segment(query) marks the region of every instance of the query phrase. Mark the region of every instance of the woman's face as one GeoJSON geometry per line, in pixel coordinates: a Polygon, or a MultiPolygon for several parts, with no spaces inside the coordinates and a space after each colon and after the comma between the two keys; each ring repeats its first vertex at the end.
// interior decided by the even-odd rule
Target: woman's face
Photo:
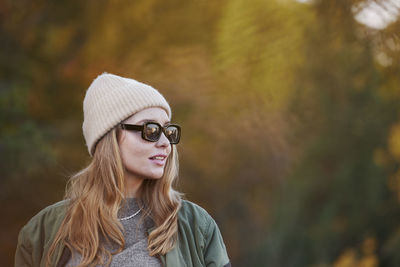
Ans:
{"type": "MultiPolygon", "coordinates": [[[[126,178],[143,179],[160,179],[163,175],[166,161],[171,152],[171,146],[164,133],[161,134],[160,139],[156,142],[152,142],[142,139],[140,131],[121,130],[121,133],[119,137],[119,146],[124,167],[125,167],[125,174],[126,178]]],[[[164,126],[170,122],[167,114],[165,110],[160,108],[148,108],[136,113],[124,121],[125,124],[142,125],[146,122],[156,122],[163,126],[164,126]]]]}

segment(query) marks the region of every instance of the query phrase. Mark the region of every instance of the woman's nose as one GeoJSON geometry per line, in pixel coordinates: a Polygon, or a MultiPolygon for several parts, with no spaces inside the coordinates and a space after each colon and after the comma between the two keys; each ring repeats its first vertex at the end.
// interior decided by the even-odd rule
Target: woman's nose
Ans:
{"type": "Polygon", "coordinates": [[[170,143],[167,137],[166,137],[164,132],[162,132],[162,133],[159,140],[157,141],[156,145],[161,147],[165,147],[170,145],[170,143]]]}

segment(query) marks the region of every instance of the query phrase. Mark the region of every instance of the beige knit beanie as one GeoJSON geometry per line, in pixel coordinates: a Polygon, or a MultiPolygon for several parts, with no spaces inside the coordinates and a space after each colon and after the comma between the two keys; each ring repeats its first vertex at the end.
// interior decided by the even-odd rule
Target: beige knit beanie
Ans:
{"type": "Polygon", "coordinates": [[[96,144],[106,133],[121,122],[137,112],[150,107],[159,107],[164,109],[167,113],[169,118],[171,118],[171,110],[169,104],[161,94],[157,90],[150,86],[132,79],[122,77],[107,73],[103,73],[94,80],[89,87],[86,93],[83,104],[84,117],[83,126],[83,132],[87,147],[90,155],[93,156],[96,144]]]}

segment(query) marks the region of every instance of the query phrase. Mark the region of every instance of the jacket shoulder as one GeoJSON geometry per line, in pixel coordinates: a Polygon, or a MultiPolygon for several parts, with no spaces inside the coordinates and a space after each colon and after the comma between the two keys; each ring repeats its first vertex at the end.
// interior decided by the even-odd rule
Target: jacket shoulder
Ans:
{"type": "Polygon", "coordinates": [[[34,220],[40,217],[46,216],[54,214],[59,214],[60,211],[63,211],[68,205],[69,201],[68,199],[66,200],[62,200],[46,207],[44,208],[35,215],[31,220],[34,220]]]}
{"type": "Polygon", "coordinates": [[[60,217],[64,217],[66,209],[68,205],[69,201],[67,200],[63,200],[48,206],[40,211],[28,221],[28,223],[23,227],[26,228],[35,227],[35,225],[40,224],[46,223],[46,224],[55,222],[56,221],[60,219],[60,217]]]}
{"type": "Polygon", "coordinates": [[[19,242],[32,246],[38,245],[42,246],[46,245],[51,237],[54,236],[57,231],[59,226],[64,218],[65,214],[69,201],[67,200],[63,200],[47,207],[43,209],[30,219],[26,225],[21,229],[19,236],[19,242]]]}
{"type": "Polygon", "coordinates": [[[196,204],[190,201],[186,200],[182,200],[181,207],[178,217],[181,223],[185,223],[192,227],[199,227],[202,233],[205,235],[207,230],[208,226],[214,221],[210,214],[203,208],[196,204]]]}
{"type": "Polygon", "coordinates": [[[191,263],[190,266],[217,266],[215,267],[229,266],[229,260],[224,242],[218,227],[215,221],[205,209],[194,203],[186,200],[182,200],[180,209],[178,215],[178,242],[176,247],[166,255],[166,266],[188,266],[187,263],[191,263]]]}
{"type": "Polygon", "coordinates": [[[188,216],[206,216],[211,217],[207,211],[203,208],[197,204],[192,202],[188,200],[184,200],[183,198],[181,205],[180,213],[183,215],[188,216]]]}
{"type": "Polygon", "coordinates": [[[65,214],[69,201],[67,200],[63,200],[47,207],[42,210],[29,220],[28,222],[21,230],[18,237],[18,241],[15,259],[16,266],[39,266],[43,256],[59,228],[65,216],[65,214]]]}
{"type": "Polygon", "coordinates": [[[205,209],[198,205],[194,203],[187,200],[182,200],[181,207],[178,216],[178,221],[179,227],[185,235],[193,235],[195,240],[201,245],[201,247],[205,246],[213,234],[216,228],[219,232],[217,225],[215,221],[212,217],[205,209]]]}

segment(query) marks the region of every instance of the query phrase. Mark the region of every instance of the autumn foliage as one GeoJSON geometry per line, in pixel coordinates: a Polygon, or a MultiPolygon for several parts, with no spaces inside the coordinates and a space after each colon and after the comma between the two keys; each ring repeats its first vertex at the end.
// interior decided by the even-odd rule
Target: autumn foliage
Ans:
{"type": "Polygon", "coordinates": [[[22,1],[2,0],[0,4],[0,164],[0,197],[3,212],[0,227],[0,266],[12,266],[18,230],[40,209],[62,198],[67,178],[90,161],[81,132],[83,97],[88,86],[95,77],[105,71],[137,79],[158,88],[170,102],[173,112],[173,120],[182,126],[183,136],[179,145],[181,168],[178,188],[185,193],[186,198],[200,204],[210,212],[219,224],[234,266],[311,267],[359,267],[400,266],[400,55],[400,18],[381,29],[369,28],[354,19],[359,8],[368,1],[358,0],[345,1],[329,0],[300,1],[286,0],[163,1],[159,0],[111,1],[99,0],[77,1],[22,1]]]}

